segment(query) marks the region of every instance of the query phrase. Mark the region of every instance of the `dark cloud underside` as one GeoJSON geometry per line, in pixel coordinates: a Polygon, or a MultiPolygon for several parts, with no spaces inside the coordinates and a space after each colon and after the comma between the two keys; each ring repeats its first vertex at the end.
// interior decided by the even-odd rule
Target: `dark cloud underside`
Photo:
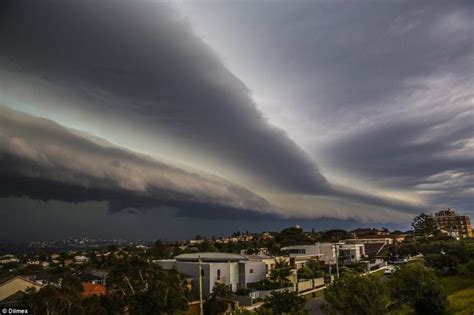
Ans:
{"type": "MultiPolygon", "coordinates": [[[[144,1],[3,1],[0,16],[1,61],[3,65],[20,72],[32,73],[57,86],[72,88],[77,92],[77,98],[88,103],[79,110],[85,114],[101,119],[101,129],[120,120],[126,127],[140,131],[145,127],[149,137],[166,138],[192,152],[195,158],[226,166],[219,169],[227,178],[237,173],[248,180],[296,192],[318,193],[327,191],[329,185],[306,155],[283,131],[269,125],[253,103],[245,86],[226,69],[210,48],[194,35],[190,29],[167,4],[144,1]]],[[[39,104],[36,106],[51,106],[51,110],[62,111],[57,106],[39,104]]],[[[70,104],[60,104],[64,107],[75,106],[72,99],[70,104]]],[[[185,154],[180,157],[187,163],[185,154]]]]}
{"type": "Polygon", "coordinates": [[[258,218],[271,211],[271,205],[264,199],[244,188],[234,185],[216,177],[188,172],[114,146],[103,146],[86,139],[50,121],[0,107],[0,157],[1,167],[0,197],[17,197],[26,196],[40,200],[58,200],[77,203],[87,201],[107,201],[109,211],[116,212],[125,209],[149,209],[165,206],[177,209],[179,215],[207,216],[213,211],[215,216],[236,217],[236,213],[244,211],[251,217],[258,218]]]}

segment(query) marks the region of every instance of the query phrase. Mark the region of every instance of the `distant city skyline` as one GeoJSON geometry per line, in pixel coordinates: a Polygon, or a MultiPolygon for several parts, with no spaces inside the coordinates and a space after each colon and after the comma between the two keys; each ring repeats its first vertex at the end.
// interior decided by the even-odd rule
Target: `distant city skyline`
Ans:
{"type": "Polygon", "coordinates": [[[450,208],[474,216],[474,91],[474,22],[474,4],[469,1],[393,1],[389,2],[355,1],[242,2],[238,1],[110,1],[8,0],[0,2],[0,218],[6,227],[0,230],[0,240],[60,239],[69,236],[139,239],[179,239],[198,234],[221,236],[237,230],[276,230],[297,224],[307,229],[374,227],[406,230],[415,215],[450,208]]]}

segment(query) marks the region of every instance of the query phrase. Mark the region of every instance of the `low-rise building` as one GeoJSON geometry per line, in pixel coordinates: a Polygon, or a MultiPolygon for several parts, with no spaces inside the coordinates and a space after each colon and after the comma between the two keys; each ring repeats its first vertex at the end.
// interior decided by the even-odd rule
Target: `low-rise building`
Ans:
{"type": "Polygon", "coordinates": [[[286,251],[290,259],[290,265],[297,269],[301,268],[305,265],[307,261],[312,260],[317,260],[322,262],[327,265],[334,264],[336,261],[336,245],[332,243],[317,243],[312,245],[294,245],[282,248],[282,251],[286,251]]]}
{"type": "Polygon", "coordinates": [[[360,243],[351,243],[347,244],[343,243],[317,243],[313,245],[296,245],[283,248],[281,250],[287,251],[290,259],[290,265],[295,268],[298,269],[302,267],[310,260],[317,260],[327,265],[334,265],[338,258],[344,262],[358,262],[366,255],[365,252],[364,244],[360,243]]]}
{"type": "Polygon", "coordinates": [[[234,292],[238,289],[242,288],[246,288],[248,283],[254,283],[266,278],[267,270],[264,261],[250,260],[246,256],[226,253],[192,253],[190,254],[182,254],[175,257],[174,260],[161,260],[155,261],[161,266],[166,269],[176,268],[179,272],[189,276],[193,279],[192,284],[192,288],[198,288],[199,274],[199,263],[201,266],[201,275],[203,292],[204,296],[208,296],[213,290],[215,283],[223,283],[229,286],[234,292]]]}
{"type": "Polygon", "coordinates": [[[383,243],[387,245],[390,245],[394,243],[394,242],[393,238],[387,237],[368,237],[366,238],[362,238],[348,239],[343,241],[347,244],[370,244],[383,243]]]}
{"type": "Polygon", "coordinates": [[[394,241],[393,238],[368,237],[370,238],[354,239],[349,239],[345,240],[346,245],[347,244],[363,244],[364,247],[362,256],[374,255],[378,255],[382,250],[384,248],[387,246],[393,245],[394,241]]]}
{"type": "Polygon", "coordinates": [[[265,269],[267,277],[270,275],[271,271],[275,268],[277,258],[278,259],[285,259],[282,257],[276,257],[265,255],[243,255],[250,261],[262,262],[265,266],[265,269]]]}
{"type": "Polygon", "coordinates": [[[24,277],[18,276],[8,277],[0,280],[0,302],[4,300],[10,296],[19,292],[25,293],[29,288],[33,288],[37,290],[41,289],[42,285],[24,277]]]}
{"type": "Polygon", "coordinates": [[[365,248],[364,244],[337,244],[339,245],[338,249],[339,251],[338,255],[341,262],[344,263],[354,263],[358,262],[365,257],[365,248]]]}
{"type": "Polygon", "coordinates": [[[82,284],[83,286],[83,297],[89,297],[95,295],[99,296],[104,295],[106,295],[107,291],[106,287],[100,284],[99,284],[87,282],[82,284]]]}
{"type": "Polygon", "coordinates": [[[74,256],[74,261],[79,264],[81,264],[86,263],[89,259],[88,257],[80,255],[76,256],[74,256]]]}
{"type": "Polygon", "coordinates": [[[18,263],[21,261],[14,256],[12,255],[6,255],[0,258],[0,264],[5,264],[18,263]]]}
{"type": "Polygon", "coordinates": [[[82,271],[74,275],[77,276],[82,282],[86,282],[88,283],[105,285],[106,283],[106,279],[108,275],[108,273],[104,271],[98,270],[90,270],[86,271],[82,271]]]}

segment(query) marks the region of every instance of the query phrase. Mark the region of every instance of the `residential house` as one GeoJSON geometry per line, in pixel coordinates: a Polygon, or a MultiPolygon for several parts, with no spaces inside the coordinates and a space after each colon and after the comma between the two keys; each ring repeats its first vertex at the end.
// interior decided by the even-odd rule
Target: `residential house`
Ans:
{"type": "Polygon", "coordinates": [[[281,259],[286,259],[288,258],[280,257],[276,257],[265,255],[243,255],[250,261],[254,261],[261,262],[265,264],[265,269],[267,277],[270,275],[271,271],[275,268],[276,262],[276,260],[281,259]]]}
{"type": "Polygon", "coordinates": [[[10,276],[0,280],[0,301],[4,300],[10,296],[19,292],[26,292],[28,288],[33,288],[37,290],[41,289],[42,285],[29,279],[25,277],[19,276],[10,276]]]}
{"type": "Polygon", "coordinates": [[[343,241],[347,244],[367,244],[382,243],[388,245],[390,245],[394,243],[393,238],[389,237],[382,237],[376,236],[372,237],[368,236],[364,238],[347,239],[343,241]]]}
{"type": "Polygon", "coordinates": [[[374,237],[370,237],[358,239],[349,239],[345,240],[346,245],[347,244],[363,244],[364,246],[364,252],[363,256],[364,256],[373,255],[371,256],[377,255],[387,246],[393,245],[394,241],[393,238],[383,237],[383,238],[376,236],[374,237]]]}
{"type": "Polygon", "coordinates": [[[297,269],[301,268],[305,265],[307,261],[312,260],[317,260],[327,265],[335,263],[336,253],[335,244],[331,243],[318,243],[311,245],[295,245],[282,248],[282,251],[286,251],[290,259],[290,265],[297,269]]]}
{"type": "Polygon", "coordinates": [[[95,295],[99,296],[102,295],[106,295],[107,291],[106,287],[104,285],[93,283],[87,282],[82,284],[83,286],[83,297],[89,297],[95,295]]]}
{"type": "Polygon", "coordinates": [[[90,271],[81,272],[78,274],[76,274],[82,282],[86,282],[90,283],[97,284],[105,285],[106,283],[107,272],[102,271],[98,270],[88,270],[90,271]]]}
{"type": "Polygon", "coordinates": [[[201,265],[202,285],[204,296],[208,296],[213,290],[215,283],[223,283],[229,286],[234,292],[240,288],[246,288],[247,284],[259,281],[266,278],[266,265],[263,261],[250,260],[245,256],[227,253],[208,253],[200,253],[182,254],[175,257],[174,260],[161,260],[155,261],[161,266],[166,269],[176,268],[179,272],[189,276],[193,279],[192,288],[198,288],[199,274],[199,264],[201,265]]]}
{"type": "Polygon", "coordinates": [[[79,264],[81,264],[86,263],[89,259],[88,257],[80,255],[76,256],[74,256],[74,261],[79,264]]]}
{"type": "Polygon", "coordinates": [[[6,255],[0,258],[0,264],[5,264],[18,263],[21,261],[14,256],[12,255],[6,255]]]}
{"type": "Polygon", "coordinates": [[[339,252],[338,254],[339,258],[342,263],[355,263],[360,261],[366,256],[365,252],[365,248],[364,244],[339,244],[338,248],[339,252]]]}

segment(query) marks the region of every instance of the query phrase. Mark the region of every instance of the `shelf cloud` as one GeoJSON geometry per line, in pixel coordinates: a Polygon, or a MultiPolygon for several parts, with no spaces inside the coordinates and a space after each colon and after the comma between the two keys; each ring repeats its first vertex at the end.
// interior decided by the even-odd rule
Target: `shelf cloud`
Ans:
{"type": "Polygon", "coordinates": [[[161,206],[177,207],[184,214],[188,211],[196,211],[198,216],[202,209],[213,209],[225,211],[245,210],[262,213],[270,212],[271,206],[266,200],[244,188],[230,183],[214,176],[194,173],[164,164],[149,157],[137,154],[110,144],[106,146],[87,139],[48,120],[13,111],[0,106],[0,160],[3,166],[1,172],[2,178],[1,197],[17,197],[26,196],[41,200],[56,200],[72,202],[99,201],[108,201],[109,211],[114,212],[129,209],[143,210],[161,206]]]}
{"type": "Polygon", "coordinates": [[[86,210],[89,219],[93,212],[112,214],[100,220],[119,222],[129,215],[136,215],[136,225],[151,210],[150,218],[172,220],[207,220],[230,228],[237,221],[252,222],[254,228],[316,219],[343,227],[357,222],[376,224],[408,224],[414,214],[450,206],[472,214],[474,195],[473,160],[473,74],[474,56],[472,1],[428,2],[398,1],[389,3],[305,1],[290,3],[268,2],[166,2],[150,0],[121,0],[43,1],[5,0],[0,2],[0,218],[18,210],[33,213],[36,206],[56,214],[61,208],[86,210]]]}
{"type": "MultiPolygon", "coordinates": [[[[246,86],[227,69],[210,47],[194,34],[189,26],[168,4],[149,1],[78,1],[70,2],[45,0],[41,2],[4,1],[0,17],[0,38],[3,44],[0,55],[3,66],[13,72],[25,74],[40,74],[40,80],[58,87],[77,91],[68,101],[59,105],[49,100],[50,95],[43,95],[44,101],[36,98],[34,106],[56,113],[75,113],[97,128],[120,133],[116,124],[124,124],[147,139],[147,147],[161,141],[169,143],[164,154],[188,164],[198,162],[202,168],[207,162],[217,167],[226,178],[237,173],[243,181],[296,192],[319,193],[328,189],[328,183],[315,164],[282,130],[270,125],[256,107],[246,86]],[[83,105],[77,107],[79,100],[83,105]]],[[[6,73],[2,80],[9,81],[6,73]]]]}

